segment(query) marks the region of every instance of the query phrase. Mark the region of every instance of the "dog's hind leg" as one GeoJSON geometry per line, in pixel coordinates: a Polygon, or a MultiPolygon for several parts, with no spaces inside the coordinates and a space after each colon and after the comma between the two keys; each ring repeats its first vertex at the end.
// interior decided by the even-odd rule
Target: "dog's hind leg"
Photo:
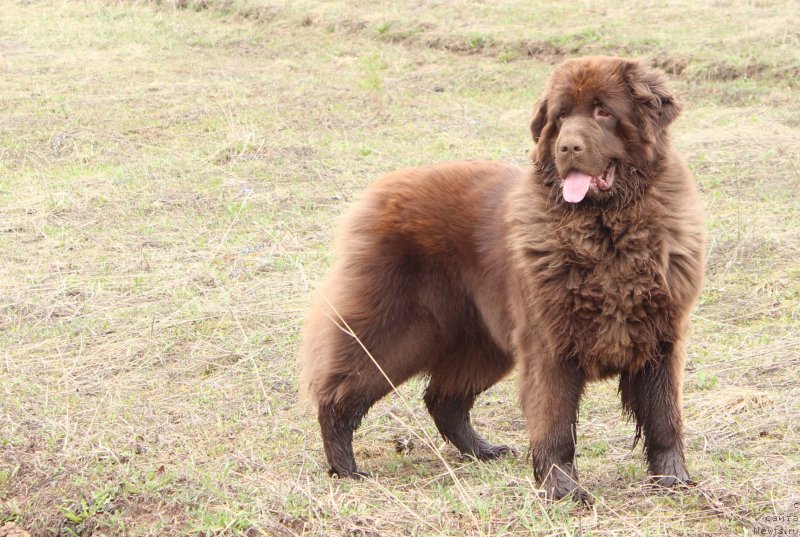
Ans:
{"type": "Polygon", "coordinates": [[[473,428],[470,418],[470,412],[478,395],[496,383],[508,373],[513,366],[512,359],[490,342],[485,340],[483,345],[466,345],[451,355],[451,359],[442,362],[431,372],[431,380],[425,392],[424,401],[442,437],[451,443],[462,453],[480,460],[494,459],[514,451],[511,447],[503,445],[495,445],[485,439],[473,428]]]}
{"type": "MultiPolygon", "coordinates": [[[[357,468],[353,450],[353,435],[367,412],[375,403],[409,378],[426,369],[426,355],[434,349],[436,339],[433,324],[407,323],[405,330],[389,330],[379,326],[365,325],[359,339],[336,327],[328,332],[320,349],[326,367],[318,369],[313,378],[311,390],[315,395],[318,407],[318,416],[325,453],[330,466],[329,473],[336,476],[358,478],[367,475],[357,468]]],[[[405,319],[400,319],[397,324],[402,326],[405,319]]],[[[359,336],[359,329],[354,329],[355,334],[359,336]]]]}

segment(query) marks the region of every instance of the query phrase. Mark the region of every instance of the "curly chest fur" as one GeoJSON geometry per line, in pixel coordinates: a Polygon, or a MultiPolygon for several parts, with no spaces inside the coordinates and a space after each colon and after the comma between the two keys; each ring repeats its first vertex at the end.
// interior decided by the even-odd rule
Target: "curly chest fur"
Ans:
{"type": "Polygon", "coordinates": [[[649,220],[616,221],[611,217],[573,215],[570,225],[552,225],[548,232],[552,250],[542,256],[534,282],[534,293],[540,297],[537,317],[555,337],[549,338],[561,347],[556,351],[561,355],[578,360],[589,378],[600,378],[624,371],[636,371],[657,352],[659,341],[671,340],[670,298],[660,262],[663,246],[658,231],[649,220]]]}

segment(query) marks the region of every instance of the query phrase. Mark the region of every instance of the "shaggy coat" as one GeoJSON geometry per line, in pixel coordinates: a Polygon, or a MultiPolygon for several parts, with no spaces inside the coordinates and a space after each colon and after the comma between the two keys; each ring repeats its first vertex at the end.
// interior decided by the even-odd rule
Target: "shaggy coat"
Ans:
{"type": "Polygon", "coordinates": [[[669,142],[667,126],[680,112],[661,75],[632,60],[595,57],[567,61],[555,70],[535,108],[531,129],[535,143],[532,169],[481,161],[456,162],[397,171],[374,183],[344,219],[338,238],[338,257],[306,321],[301,352],[301,386],[316,404],[330,473],[351,478],[364,475],[356,466],[352,446],[353,433],[372,404],[410,377],[425,373],[431,378],[423,398],[442,436],[464,453],[483,460],[509,453],[510,447],[490,444],[471,427],[469,413],[475,398],[518,366],[520,399],[525,414],[536,478],[551,499],[571,494],[586,500],[573,465],[579,402],[586,382],[619,374],[622,405],[637,422],[636,438],[643,437],[651,475],[661,485],[690,482],[682,454],[681,385],[689,313],[702,284],[705,244],[702,213],[692,176],[669,142]]]}

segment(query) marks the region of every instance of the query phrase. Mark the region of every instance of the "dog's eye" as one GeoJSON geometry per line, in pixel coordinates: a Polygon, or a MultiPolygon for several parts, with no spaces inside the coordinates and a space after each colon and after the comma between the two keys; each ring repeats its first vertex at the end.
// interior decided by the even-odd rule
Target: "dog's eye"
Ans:
{"type": "Polygon", "coordinates": [[[612,117],[612,114],[606,110],[601,106],[597,106],[595,112],[596,116],[600,118],[608,118],[612,117]]]}
{"type": "Polygon", "coordinates": [[[557,117],[558,119],[563,121],[564,120],[567,118],[567,114],[566,111],[562,111],[560,112],[559,112],[557,117]]]}

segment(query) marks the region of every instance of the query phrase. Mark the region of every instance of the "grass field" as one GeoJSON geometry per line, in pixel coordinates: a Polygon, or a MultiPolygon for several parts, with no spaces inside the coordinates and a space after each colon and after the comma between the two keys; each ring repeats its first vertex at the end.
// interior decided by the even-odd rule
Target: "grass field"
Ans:
{"type": "MultiPolygon", "coordinates": [[[[724,535],[800,530],[800,14],[794,0],[627,2],[453,1],[301,1],[49,2],[0,1],[0,535],[280,535],[724,535]],[[328,479],[315,416],[297,400],[295,361],[300,326],[309,294],[333,258],[330,246],[335,220],[368,182],[397,167],[452,159],[489,158],[524,164],[530,145],[530,110],[554,64],[565,57],[600,53],[640,57],[666,71],[686,110],[672,130],[700,185],[709,227],[709,267],[706,288],[695,312],[684,398],[688,466],[699,487],[667,493],[647,490],[641,449],[630,450],[634,428],[623,419],[613,382],[592,386],[582,405],[577,460],[584,484],[597,498],[593,507],[542,501],[524,455],[484,465],[463,459],[439,438],[420,401],[423,381],[413,381],[372,409],[356,439],[356,456],[376,478],[359,484],[328,479]],[[415,449],[396,453],[396,442],[412,441],[415,449]]],[[[473,418],[489,438],[526,449],[526,435],[512,377],[490,390],[477,404],[473,418]]]]}

